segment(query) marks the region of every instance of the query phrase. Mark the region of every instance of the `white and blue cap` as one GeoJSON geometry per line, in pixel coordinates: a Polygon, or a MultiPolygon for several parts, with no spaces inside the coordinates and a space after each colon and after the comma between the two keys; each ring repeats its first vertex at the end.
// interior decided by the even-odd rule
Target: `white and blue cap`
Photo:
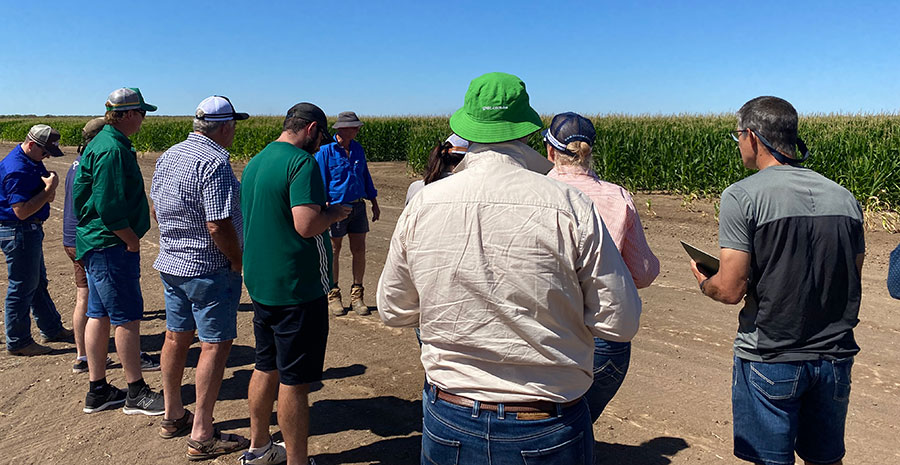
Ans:
{"type": "Polygon", "coordinates": [[[445,143],[450,143],[452,146],[448,152],[456,154],[465,155],[468,151],[469,141],[463,139],[454,133],[452,134],[446,139],[445,143]]]}
{"type": "Polygon", "coordinates": [[[235,112],[233,106],[227,97],[217,96],[211,96],[203,100],[198,106],[195,113],[195,118],[199,120],[208,121],[219,121],[244,120],[249,118],[249,114],[235,112]]]}
{"type": "Polygon", "coordinates": [[[596,135],[595,128],[590,120],[582,116],[572,112],[557,114],[552,120],[549,129],[543,131],[544,142],[551,145],[556,150],[567,154],[571,156],[578,156],[567,150],[567,145],[572,142],[577,141],[581,141],[593,146],[596,135]]]}

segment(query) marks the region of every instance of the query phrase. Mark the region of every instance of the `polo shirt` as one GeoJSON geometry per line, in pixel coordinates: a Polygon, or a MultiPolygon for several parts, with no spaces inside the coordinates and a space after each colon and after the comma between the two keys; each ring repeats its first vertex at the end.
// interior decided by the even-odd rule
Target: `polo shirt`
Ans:
{"type": "Polygon", "coordinates": [[[244,224],[244,248],[243,257],[245,284],[252,299],[264,305],[282,306],[302,304],[324,296],[331,289],[332,273],[332,250],[328,230],[311,238],[304,238],[295,231],[291,207],[312,204],[325,208],[327,199],[324,185],[315,157],[289,143],[275,141],[269,144],[246,165],[241,180],[241,206],[244,224]]]}
{"type": "Polygon", "coordinates": [[[351,140],[349,148],[349,155],[337,141],[333,142],[320,148],[315,157],[328,192],[328,199],[330,203],[335,204],[349,203],[363,198],[371,200],[376,198],[377,193],[367,166],[364,149],[357,141],[351,140]]]}
{"type": "MultiPolygon", "coordinates": [[[[16,222],[21,221],[15,214],[11,206],[18,203],[26,202],[39,193],[46,187],[41,177],[50,175],[42,162],[32,160],[23,151],[21,145],[17,145],[0,163],[0,221],[9,221],[16,222]]],[[[49,203],[45,203],[39,210],[23,221],[36,220],[45,221],[49,216],[50,208],[49,203]]]]}
{"type": "Polygon", "coordinates": [[[138,237],[142,237],[150,228],[149,207],[142,176],[136,157],[136,151],[128,138],[111,125],[106,125],[84,150],[79,168],[73,182],[73,205],[78,221],[76,228],[76,258],[80,260],[87,251],[120,245],[124,243],[113,231],[130,227],[138,237]]]}
{"type": "Polygon", "coordinates": [[[750,275],[744,305],[739,314],[739,329],[734,345],[735,355],[749,361],[782,362],[851,357],[860,351],[852,331],[857,324],[861,293],[861,276],[856,264],[856,257],[865,251],[862,209],[851,193],[836,183],[809,169],[786,165],[768,167],[728,187],[721,196],[719,220],[719,246],[750,253],[750,275]]]}
{"type": "Polygon", "coordinates": [[[242,218],[240,208],[240,185],[235,176],[229,161],[229,152],[223,147],[203,134],[191,133],[186,140],[171,147],[157,159],[150,194],[153,201],[160,233],[160,252],[153,266],[158,271],[179,277],[192,277],[210,273],[230,266],[228,259],[216,246],[205,223],[230,218],[240,241],[242,237],[242,218]]]}

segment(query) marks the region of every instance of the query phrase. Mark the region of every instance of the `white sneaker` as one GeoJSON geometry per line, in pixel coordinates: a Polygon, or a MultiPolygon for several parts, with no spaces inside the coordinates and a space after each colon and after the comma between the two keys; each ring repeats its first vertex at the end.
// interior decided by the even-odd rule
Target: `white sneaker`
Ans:
{"type": "Polygon", "coordinates": [[[249,451],[245,451],[240,458],[240,465],[273,465],[285,463],[287,460],[286,450],[283,442],[270,441],[270,446],[260,455],[251,454],[249,451]]]}

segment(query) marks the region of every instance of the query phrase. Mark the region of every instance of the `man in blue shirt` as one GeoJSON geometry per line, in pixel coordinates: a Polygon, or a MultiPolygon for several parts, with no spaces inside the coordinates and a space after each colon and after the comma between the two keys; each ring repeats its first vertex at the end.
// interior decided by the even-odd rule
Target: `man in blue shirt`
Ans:
{"type": "Polygon", "coordinates": [[[328,295],[329,309],[334,315],[343,315],[347,312],[343,305],[339,285],[339,260],[343,237],[348,235],[352,258],[352,268],[353,284],[351,288],[351,308],[359,315],[368,315],[370,311],[364,301],[363,279],[365,272],[365,237],[369,229],[364,198],[372,202],[372,222],[377,221],[381,215],[376,197],[377,193],[368,169],[364,151],[361,145],[354,140],[363,124],[354,112],[341,112],[333,127],[336,131],[335,141],[320,148],[315,157],[320,169],[327,189],[330,204],[341,204],[352,208],[352,212],[347,218],[332,225],[330,229],[334,257],[333,268],[333,287],[328,295]]]}
{"type": "Polygon", "coordinates": [[[54,199],[59,180],[56,172],[48,172],[42,162],[45,157],[64,155],[58,146],[60,133],[47,125],[37,124],[30,129],[25,142],[16,146],[0,163],[0,245],[5,256],[8,270],[8,285],[5,308],[6,346],[9,354],[29,356],[49,353],[52,348],[36,343],[31,336],[29,312],[32,314],[45,342],[71,339],[72,331],[63,327],[60,316],[47,290],[47,280],[42,248],[43,233],[42,224],[49,216],[50,204],[54,199]]]}

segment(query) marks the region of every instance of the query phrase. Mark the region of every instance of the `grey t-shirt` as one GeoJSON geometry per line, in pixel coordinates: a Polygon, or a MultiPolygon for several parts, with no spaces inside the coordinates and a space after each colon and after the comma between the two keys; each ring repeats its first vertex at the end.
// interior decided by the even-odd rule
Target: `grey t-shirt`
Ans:
{"type": "Polygon", "coordinates": [[[721,198],[719,224],[719,247],[749,252],[751,256],[751,271],[745,303],[739,315],[739,327],[734,346],[736,356],[747,360],[777,362],[818,359],[824,357],[842,358],[854,355],[859,351],[851,330],[857,325],[861,291],[861,280],[855,257],[865,251],[861,208],[851,193],[836,183],[809,169],[789,166],[772,166],[727,187],[721,198]]]}

